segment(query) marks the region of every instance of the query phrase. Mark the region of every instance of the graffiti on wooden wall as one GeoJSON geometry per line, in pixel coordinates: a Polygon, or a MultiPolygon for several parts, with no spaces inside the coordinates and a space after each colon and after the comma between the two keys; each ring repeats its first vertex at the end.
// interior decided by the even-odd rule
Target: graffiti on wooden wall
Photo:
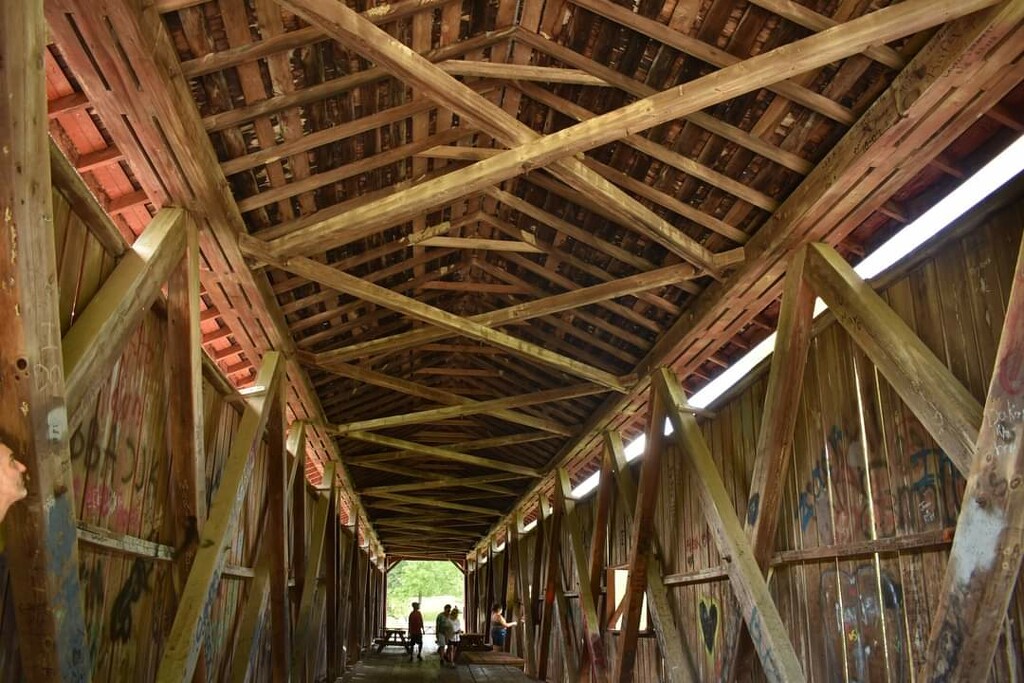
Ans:
{"type": "Polygon", "coordinates": [[[805,534],[815,530],[822,545],[849,543],[865,539],[896,536],[898,530],[921,531],[955,525],[965,481],[946,454],[930,442],[917,422],[906,420],[894,439],[895,451],[888,462],[881,453],[867,459],[858,430],[847,430],[833,424],[820,456],[814,463],[798,499],[798,514],[801,531],[805,534]]]}
{"type": "Polygon", "coordinates": [[[891,680],[902,681],[907,679],[906,652],[903,633],[903,595],[901,585],[884,569],[878,570],[874,563],[865,563],[850,569],[828,568],[820,574],[820,598],[821,620],[826,636],[826,659],[829,676],[834,680],[848,680],[855,683],[877,680],[891,680]]]}

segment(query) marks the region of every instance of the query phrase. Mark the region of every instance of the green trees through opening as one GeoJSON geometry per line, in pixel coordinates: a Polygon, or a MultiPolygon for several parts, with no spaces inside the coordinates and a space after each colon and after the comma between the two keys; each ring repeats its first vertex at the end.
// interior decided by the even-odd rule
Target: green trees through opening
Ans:
{"type": "Polygon", "coordinates": [[[443,610],[444,603],[463,608],[463,574],[452,562],[432,561],[418,561],[404,560],[388,573],[387,596],[387,626],[406,627],[412,601],[420,602],[427,631],[432,633],[434,620],[437,614],[443,610]]]}

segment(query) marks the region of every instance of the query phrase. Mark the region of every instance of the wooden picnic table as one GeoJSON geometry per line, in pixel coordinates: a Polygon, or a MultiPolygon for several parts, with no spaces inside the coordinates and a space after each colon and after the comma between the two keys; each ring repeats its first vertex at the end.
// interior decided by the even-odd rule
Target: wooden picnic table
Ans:
{"type": "Polygon", "coordinates": [[[379,655],[386,646],[393,645],[401,647],[406,650],[408,646],[407,640],[405,636],[406,632],[406,628],[385,628],[381,630],[381,636],[375,639],[376,651],[379,655]]]}

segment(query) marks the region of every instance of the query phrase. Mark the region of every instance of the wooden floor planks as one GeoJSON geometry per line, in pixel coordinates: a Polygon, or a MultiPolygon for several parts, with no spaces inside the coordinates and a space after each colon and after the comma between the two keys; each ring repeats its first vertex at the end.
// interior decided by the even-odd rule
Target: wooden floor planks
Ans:
{"type": "Polygon", "coordinates": [[[433,648],[428,646],[424,652],[423,661],[408,661],[408,656],[394,648],[389,648],[380,654],[372,653],[347,672],[342,683],[370,683],[378,681],[386,681],[390,683],[417,683],[423,681],[450,683],[478,683],[486,681],[490,683],[515,683],[529,680],[521,670],[515,667],[499,665],[458,665],[454,668],[441,668],[438,656],[434,652],[426,653],[433,648]]]}

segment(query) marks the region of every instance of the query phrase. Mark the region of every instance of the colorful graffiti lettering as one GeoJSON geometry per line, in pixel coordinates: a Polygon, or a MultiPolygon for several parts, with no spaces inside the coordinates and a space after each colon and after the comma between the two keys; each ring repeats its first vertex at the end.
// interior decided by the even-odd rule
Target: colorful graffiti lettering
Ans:
{"type": "Polygon", "coordinates": [[[836,544],[877,537],[892,537],[901,527],[921,530],[955,525],[964,488],[965,481],[946,454],[937,447],[916,445],[906,448],[909,443],[920,444],[924,441],[916,438],[912,427],[896,439],[896,451],[910,454],[889,464],[876,460],[868,462],[858,435],[834,426],[830,429],[825,448],[811,470],[808,482],[798,496],[798,516],[802,531],[807,532],[813,521],[822,544],[836,544]],[[893,487],[893,479],[901,475],[906,484],[893,487]]]}

